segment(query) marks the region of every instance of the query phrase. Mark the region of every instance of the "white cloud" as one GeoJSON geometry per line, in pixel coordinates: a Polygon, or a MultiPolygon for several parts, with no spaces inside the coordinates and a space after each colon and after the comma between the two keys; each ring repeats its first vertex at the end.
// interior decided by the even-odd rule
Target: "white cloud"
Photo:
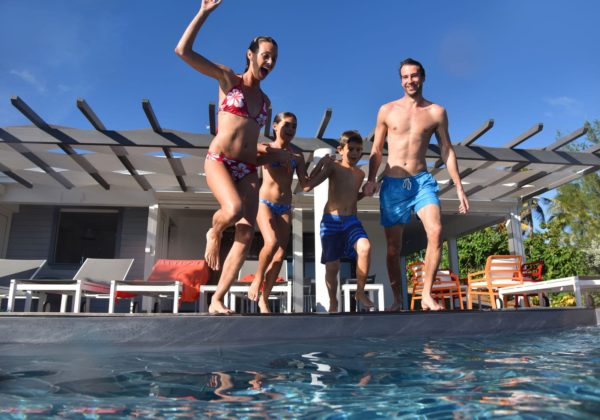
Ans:
{"type": "Polygon", "coordinates": [[[578,111],[581,105],[581,103],[575,99],[570,97],[564,96],[558,96],[560,97],[549,98],[545,101],[550,105],[555,108],[559,108],[570,111],[578,111]]]}
{"type": "Polygon", "coordinates": [[[30,85],[40,93],[42,94],[46,93],[47,89],[44,82],[40,80],[30,71],[26,69],[20,70],[12,69],[14,70],[10,70],[10,74],[15,76],[30,85]]]}

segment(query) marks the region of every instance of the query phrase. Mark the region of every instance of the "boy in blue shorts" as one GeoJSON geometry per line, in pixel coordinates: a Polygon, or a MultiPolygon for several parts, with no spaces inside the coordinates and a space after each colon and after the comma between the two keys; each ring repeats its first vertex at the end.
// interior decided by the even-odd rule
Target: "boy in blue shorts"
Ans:
{"type": "Polygon", "coordinates": [[[369,299],[364,290],[370,264],[370,243],[363,227],[357,216],[357,201],[364,197],[359,191],[365,176],[364,172],[356,167],[363,150],[363,141],[361,135],[355,131],[345,131],[341,136],[337,150],[342,156],[341,161],[335,161],[328,157],[323,158],[317,165],[310,177],[308,185],[304,190],[308,191],[318,185],[326,179],[329,179],[328,201],[325,206],[320,228],[321,230],[322,252],[321,263],[326,265],[326,282],[330,303],[329,312],[338,312],[337,291],[338,287],[337,278],[340,266],[340,259],[345,256],[357,258],[356,270],[357,282],[357,290],[355,299],[367,308],[373,307],[373,302],[369,299]]]}

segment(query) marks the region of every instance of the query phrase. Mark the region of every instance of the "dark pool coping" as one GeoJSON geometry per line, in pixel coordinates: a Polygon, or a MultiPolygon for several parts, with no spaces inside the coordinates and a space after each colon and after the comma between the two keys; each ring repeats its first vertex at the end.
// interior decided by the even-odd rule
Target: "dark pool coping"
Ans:
{"type": "Polygon", "coordinates": [[[531,309],[484,311],[404,312],[391,312],[323,314],[290,314],[256,315],[250,314],[223,316],[187,313],[181,314],[112,314],[0,313],[0,344],[47,344],[100,345],[104,344],[178,346],[193,346],[296,341],[366,337],[382,338],[395,337],[443,337],[511,333],[570,328],[585,326],[600,325],[600,308],[537,308],[531,309]]]}

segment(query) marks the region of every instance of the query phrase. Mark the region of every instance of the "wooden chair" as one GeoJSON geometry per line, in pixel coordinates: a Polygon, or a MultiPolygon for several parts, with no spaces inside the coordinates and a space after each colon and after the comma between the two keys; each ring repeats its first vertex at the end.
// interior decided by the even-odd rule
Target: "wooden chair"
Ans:
{"type": "MultiPolygon", "coordinates": [[[[461,310],[464,309],[463,298],[459,277],[450,270],[438,270],[434,279],[432,286],[431,294],[434,299],[439,302],[445,307],[445,299],[450,298],[450,307],[454,308],[454,297],[458,298],[461,310]]],[[[414,310],[415,301],[421,299],[424,285],[424,262],[416,262],[408,266],[413,274],[412,278],[413,286],[410,310],[414,310]]]]}
{"type": "MultiPolygon", "coordinates": [[[[492,255],[487,258],[485,270],[468,274],[467,299],[468,303],[467,308],[472,310],[473,296],[484,296],[489,298],[491,307],[497,309],[496,299],[498,296],[498,289],[505,287],[515,286],[523,284],[523,276],[521,270],[522,260],[521,256],[515,255],[492,255]]],[[[506,297],[503,302],[505,307],[507,303],[506,297]]]]}

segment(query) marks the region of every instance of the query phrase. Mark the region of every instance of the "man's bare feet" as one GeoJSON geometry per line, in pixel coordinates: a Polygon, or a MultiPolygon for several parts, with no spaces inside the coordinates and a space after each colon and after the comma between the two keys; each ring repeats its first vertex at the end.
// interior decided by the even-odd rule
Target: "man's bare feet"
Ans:
{"type": "Polygon", "coordinates": [[[259,278],[255,275],[247,294],[248,298],[253,301],[257,301],[259,300],[260,288],[262,284],[262,279],[259,278]]]}
{"type": "Polygon", "coordinates": [[[360,304],[364,307],[369,310],[374,307],[374,304],[364,292],[359,292],[357,291],[355,295],[355,299],[357,303],[360,302],[360,304]]]}
{"type": "Polygon", "coordinates": [[[213,270],[218,271],[220,268],[219,254],[220,252],[220,244],[221,236],[214,233],[214,231],[211,227],[206,234],[206,242],[205,259],[209,267],[213,270]]]}
{"type": "Polygon", "coordinates": [[[268,298],[265,298],[263,294],[259,300],[258,302],[259,312],[262,313],[271,313],[270,308],[268,304],[268,298]]]}
{"type": "Polygon", "coordinates": [[[329,313],[335,313],[339,312],[338,308],[338,304],[337,300],[331,300],[330,298],[330,302],[329,313]]]}
{"type": "Polygon", "coordinates": [[[402,308],[402,303],[398,302],[396,302],[386,309],[386,311],[393,312],[398,312],[402,311],[403,307],[402,308]]]}
{"type": "Polygon", "coordinates": [[[442,310],[445,308],[440,305],[432,298],[430,296],[428,297],[422,296],[421,306],[423,310],[427,310],[436,311],[442,310]]]}
{"type": "Polygon", "coordinates": [[[224,306],[223,302],[222,302],[218,300],[212,300],[210,305],[208,309],[209,314],[232,314],[233,312],[228,308],[224,306]]]}

